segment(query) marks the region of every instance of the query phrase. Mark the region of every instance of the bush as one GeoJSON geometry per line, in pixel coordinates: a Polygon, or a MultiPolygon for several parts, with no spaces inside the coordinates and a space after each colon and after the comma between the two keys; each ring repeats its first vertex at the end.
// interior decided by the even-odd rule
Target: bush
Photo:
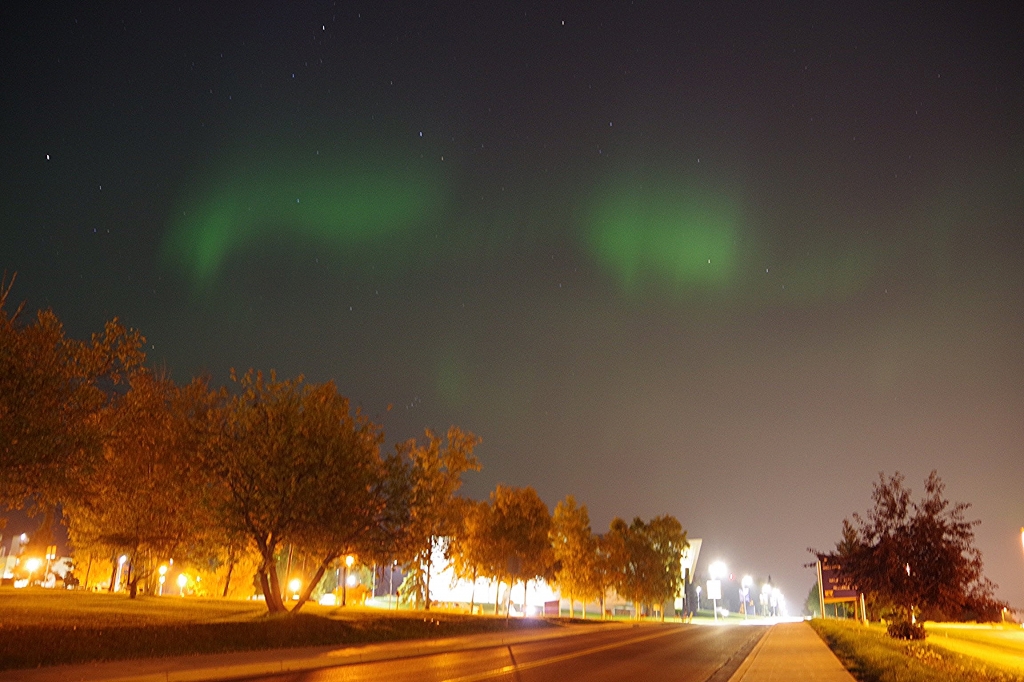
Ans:
{"type": "Polygon", "coordinates": [[[887,624],[887,633],[891,638],[905,640],[924,640],[926,636],[926,632],[923,626],[915,624],[905,620],[892,621],[887,624]]]}

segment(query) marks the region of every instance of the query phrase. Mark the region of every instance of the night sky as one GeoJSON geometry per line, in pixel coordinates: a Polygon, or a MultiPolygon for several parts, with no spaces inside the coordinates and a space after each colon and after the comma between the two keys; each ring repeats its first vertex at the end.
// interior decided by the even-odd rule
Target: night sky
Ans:
{"type": "Polygon", "coordinates": [[[148,360],[183,382],[202,372],[224,383],[230,368],[256,367],[338,384],[339,390],[384,424],[390,442],[455,424],[481,435],[482,473],[469,475],[463,491],[481,499],[498,483],[534,486],[551,507],[568,493],[588,505],[596,532],[613,518],[673,514],[703,544],[700,569],[720,558],[737,574],[771,575],[792,603],[801,604],[815,578],[806,547],[832,548],[845,516],[867,509],[878,472],[902,471],[917,494],[931,468],[939,470],[951,499],[972,502],[979,546],[1000,597],[1024,608],[1024,122],[1024,11],[1020,3],[480,3],[206,3],[200,8],[104,3],[57,6],[40,2],[1,10],[0,269],[19,274],[12,298],[55,310],[73,336],[86,337],[114,315],[146,334],[148,360]]]}

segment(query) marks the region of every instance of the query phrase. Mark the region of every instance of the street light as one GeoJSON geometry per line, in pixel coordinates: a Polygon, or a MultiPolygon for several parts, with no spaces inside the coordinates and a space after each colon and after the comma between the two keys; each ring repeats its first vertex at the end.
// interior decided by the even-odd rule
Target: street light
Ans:
{"type": "Polygon", "coordinates": [[[168,570],[168,565],[162,565],[158,568],[159,576],[158,580],[159,584],[159,596],[162,596],[163,592],[163,587],[165,583],[166,579],[166,574],[168,570]]]}
{"type": "Polygon", "coordinates": [[[180,573],[177,578],[177,583],[180,589],[180,596],[183,597],[184,595],[184,590],[186,586],[188,581],[188,576],[184,573],[180,573]]]}
{"type": "Polygon", "coordinates": [[[42,565],[42,561],[39,559],[34,557],[26,560],[25,566],[28,571],[28,578],[26,586],[30,588],[32,581],[32,576],[35,572],[42,565]]]}
{"type": "Polygon", "coordinates": [[[297,600],[299,595],[298,594],[301,587],[301,580],[297,577],[292,579],[289,583],[289,588],[293,595],[293,600],[297,600]]]}

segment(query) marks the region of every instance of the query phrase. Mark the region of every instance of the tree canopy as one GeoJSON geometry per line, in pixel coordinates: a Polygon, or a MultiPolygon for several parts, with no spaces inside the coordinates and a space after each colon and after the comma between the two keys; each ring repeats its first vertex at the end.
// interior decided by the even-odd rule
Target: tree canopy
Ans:
{"type": "Polygon", "coordinates": [[[905,478],[898,472],[887,478],[882,473],[872,488],[873,505],[864,516],[856,514],[843,522],[842,537],[833,552],[824,555],[840,567],[841,575],[858,589],[866,593],[885,615],[908,621],[915,617],[940,620],[997,619],[1003,604],[993,597],[995,585],[983,577],[981,552],[974,546],[974,529],[981,521],[966,519],[970,503],[953,503],[944,496],[944,484],[933,470],[924,483],[925,495],[918,501],[912,500],[912,491],[905,486],[905,478]]]}
{"type": "Polygon", "coordinates": [[[0,507],[20,507],[29,499],[47,509],[63,502],[78,489],[78,479],[90,470],[100,456],[103,437],[99,416],[113,398],[113,391],[144,358],[141,348],[145,339],[136,331],[125,328],[116,318],[106,323],[104,331],[85,342],[68,338],[61,323],[51,310],[40,310],[31,322],[22,321],[23,305],[10,314],[5,307],[14,281],[0,281],[0,507]]]}

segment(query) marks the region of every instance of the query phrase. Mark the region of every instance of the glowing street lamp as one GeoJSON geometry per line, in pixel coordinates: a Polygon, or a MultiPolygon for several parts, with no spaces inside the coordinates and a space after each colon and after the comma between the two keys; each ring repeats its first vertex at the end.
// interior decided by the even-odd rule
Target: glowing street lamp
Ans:
{"type": "Polygon", "coordinates": [[[34,557],[26,560],[25,566],[28,571],[28,577],[27,586],[31,586],[32,581],[32,577],[36,570],[38,570],[42,563],[40,559],[34,557]]]}
{"type": "Polygon", "coordinates": [[[179,587],[180,591],[180,596],[183,597],[184,595],[184,590],[186,586],[188,581],[188,576],[184,573],[180,573],[177,578],[177,583],[179,587]]]}
{"type": "Polygon", "coordinates": [[[302,583],[300,579],[296,577],[291,580],[288,585],[291,592],[293,596],[293,600],[297,600],[299,596],[299,593],[302,583]]]}
{"type": "Polygon", "coordinates": [[[159,584],[159,595],[162,596],[163,592],[163,587],[166,581],[166,574],[168,570],[168,565],[162,565],[158,568],[159,576],[158,580],[159,584]]]}

